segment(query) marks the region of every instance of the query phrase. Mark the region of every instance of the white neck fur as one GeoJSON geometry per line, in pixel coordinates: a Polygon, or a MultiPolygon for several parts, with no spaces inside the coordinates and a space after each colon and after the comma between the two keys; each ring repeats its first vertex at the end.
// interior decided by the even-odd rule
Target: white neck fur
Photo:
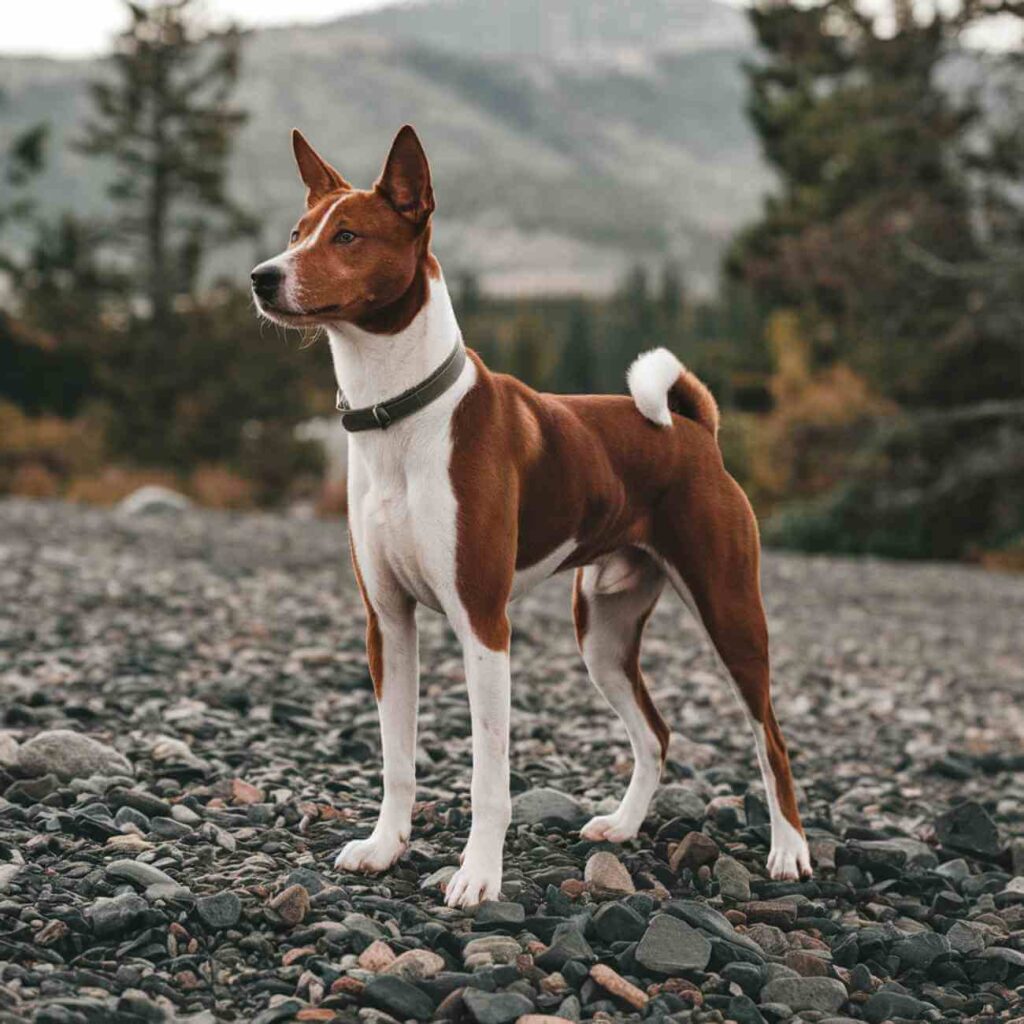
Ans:
{"type": "Polygon", "coordinates": [[[368,406],[392,398],[428,377],[449,355],[461,335],[443,275],[429,281],[428,299],[409,325],[397,334],[374,334],[350,324],[327,327],[327,331],[337,384],[353,408],[368,406]]]}

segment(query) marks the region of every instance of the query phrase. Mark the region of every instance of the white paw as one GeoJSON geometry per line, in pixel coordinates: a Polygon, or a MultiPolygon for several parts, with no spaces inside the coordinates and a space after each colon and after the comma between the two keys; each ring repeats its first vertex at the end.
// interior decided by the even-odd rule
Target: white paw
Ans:
{"type": "Polygon", "coordinates": [[[375,832],[365,839],[350,841],[335,858],[334,867],[342,871],[368,873],[382,872],[392,865],[402,854],[407,844],[397,833],[387,834],[379,834],[375,832]]]}
{"type": "Polygon", "coordinates": [[[784,835],[773,838],[767,864],[770,877],[774,880],[794,881],[812,876],[808,844],[805,839],[791,827],[784,835]]]}
{"type": "Polygon", "coordinates": [[[478,857],[465,856],[462,865],[448,882],[445,891],[445,904],[451,907],[472,907],[485,900],[498,900],[500,896],[502,874],[501,857],[487,859],[478,857]]]}
{"type": "Polygon", "coordinates": [[[593,817],[581,830],[581,838],[593,841],[623,842],[635,838],[639,830],[639,825],[631,823],[620,816],[618,812],[609,815],[593,817]]]}

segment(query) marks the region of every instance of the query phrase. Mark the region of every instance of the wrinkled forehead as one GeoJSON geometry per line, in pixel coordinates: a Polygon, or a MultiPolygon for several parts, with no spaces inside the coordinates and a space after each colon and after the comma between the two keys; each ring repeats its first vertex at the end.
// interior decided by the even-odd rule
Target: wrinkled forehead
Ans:
{"type": "Polygon", "coordinates": [[[387,201],[373,191],[348,190],[330,193],[304,214],[297,224],[300,239],[305,239],[315,233],[318,237],[343,228],[368,236],[392,235],[397,239],[404,237],[406,232],[402,217],[391,208],[387,201]]]}

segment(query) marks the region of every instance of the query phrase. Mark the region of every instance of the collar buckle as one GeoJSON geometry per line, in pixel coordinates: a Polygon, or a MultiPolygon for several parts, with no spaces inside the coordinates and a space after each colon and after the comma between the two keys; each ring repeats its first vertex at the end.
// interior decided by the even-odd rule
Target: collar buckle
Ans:
{"type": "Polygon", "coordinates": [[[383,404],[377,404],[373,406],[371,411],[374,419],[380,429],[385,430],[392,422],[392,418],[383,404]]]}

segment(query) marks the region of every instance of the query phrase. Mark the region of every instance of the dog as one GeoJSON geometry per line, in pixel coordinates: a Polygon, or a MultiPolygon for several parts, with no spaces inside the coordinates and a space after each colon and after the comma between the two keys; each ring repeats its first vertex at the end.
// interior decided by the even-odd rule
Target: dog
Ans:
{"type": "Polygon", "coordinates": [[[634,757],[631,781],[615,812],[592,818],[580,832],[586,840],[622,842],[637,836],[657,786],[668,747],[669,729],[651,699],[638,663],[643,628],[667,582],[701,623],[749,718],[771,817],[770,876],[795,880],[812,870],[784,741],[771,704],[768,634],[759,586],[759,532],[749,502],[724,467],[717,439],[719,411],[710,391],[665,348],[638,357],[628,372],[629,396],[540,394],[508,375],[493,373],[465,347],[443,276],[429,244],[435,204],[428,161],[415,131],[408,125],[398,131],[377,182],[368,190],[355,189],[294,130],[293,148],[307,203],[285,250],[252,270],[252,289],[259,314],[288,328],[323,327],[329,340],[344,425],[349,431],[349,527],[351,559],[367,613],[366,648],[382,734],[383,800],[371,835],[345,845],[334,864],[345,871],[380,873],[400,858],[409,840],[414,799],[418,690],[417,604],[444,613],[462,646],[472,725],[472,824],[462,861],[444,891],[447,905],[468,907],[500,896],[504,837],[509,826],[510,600],[554,573],[574,569],[573,612],[578,645],[591,680],[625,724],[634,757]]]}

